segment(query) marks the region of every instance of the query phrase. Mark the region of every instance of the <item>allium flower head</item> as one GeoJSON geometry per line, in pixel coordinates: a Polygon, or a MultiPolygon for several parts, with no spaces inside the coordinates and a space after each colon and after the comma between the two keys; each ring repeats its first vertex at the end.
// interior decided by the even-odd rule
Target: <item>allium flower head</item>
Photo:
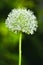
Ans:
{"type": "Polygon", "coordinates": [[[34,32],[35,30],[36,32],[37,26],[37,22],[36,18],[33,13],[33,12],[28,9],[29,10],[23,9],[13,9],[9,14],[7,18],[5,23],[6,25],[11,31],[16,32],[21,32],[19,31],[24,32],[28,34],[33,34],[34,32]]]}

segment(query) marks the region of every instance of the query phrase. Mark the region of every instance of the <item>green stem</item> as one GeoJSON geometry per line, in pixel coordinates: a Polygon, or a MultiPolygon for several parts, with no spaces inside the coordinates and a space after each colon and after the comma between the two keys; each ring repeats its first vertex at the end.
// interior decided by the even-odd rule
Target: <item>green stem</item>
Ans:
{"type": "Polygon", "coordinates": [[[20,33],[19,42],[19,65],[21,65],[21,45],[22,37],[22,33],[20,33]]]}

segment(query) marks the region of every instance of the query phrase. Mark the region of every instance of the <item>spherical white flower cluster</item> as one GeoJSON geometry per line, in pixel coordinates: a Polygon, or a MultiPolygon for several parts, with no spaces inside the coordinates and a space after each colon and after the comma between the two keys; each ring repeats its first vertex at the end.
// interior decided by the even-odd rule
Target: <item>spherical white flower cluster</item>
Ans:
{"type": "Polygon", "coordinates": [[[8,28],[14,32],[21,32],[19,31],[24,32],[28,34],[33,34],[34,32],[35,30],[36,32],[37,26],[37,22],[36,18],[33,13],[33,12],[28,9],[29,10],[23,9],[13,9],[9,14],[7,18],[5,23],[8,28]]]}

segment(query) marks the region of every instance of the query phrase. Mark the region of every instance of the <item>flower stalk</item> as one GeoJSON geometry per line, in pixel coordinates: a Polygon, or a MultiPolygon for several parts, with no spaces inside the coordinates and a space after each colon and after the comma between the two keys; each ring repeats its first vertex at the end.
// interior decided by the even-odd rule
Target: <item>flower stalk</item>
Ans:
{"type": "Polygon", "coordinates": [[[21,65],[21,55],[22,57],[21,50],[21,45],[22,37],[22,33],[20,33],[19,42],[19,65],[21,65]]]}

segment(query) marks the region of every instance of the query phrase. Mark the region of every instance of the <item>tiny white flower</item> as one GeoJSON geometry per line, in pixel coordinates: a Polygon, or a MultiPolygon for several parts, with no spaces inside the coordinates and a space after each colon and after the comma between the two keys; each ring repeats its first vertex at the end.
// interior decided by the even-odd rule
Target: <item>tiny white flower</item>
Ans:
{"type": "Polygon", "coordinates": [[[9,14],[7,18],[5,23],[6,25],[11,31],[16,32],[21,32],[19,31],[24,32],[28,34],[33,34],[34,32],[35,30],[36,32],[37,27],[38,27],[36,18],[32,11],[31,12],[28,8],[28,10],[24,9],[13,9],[9,14]]]}

